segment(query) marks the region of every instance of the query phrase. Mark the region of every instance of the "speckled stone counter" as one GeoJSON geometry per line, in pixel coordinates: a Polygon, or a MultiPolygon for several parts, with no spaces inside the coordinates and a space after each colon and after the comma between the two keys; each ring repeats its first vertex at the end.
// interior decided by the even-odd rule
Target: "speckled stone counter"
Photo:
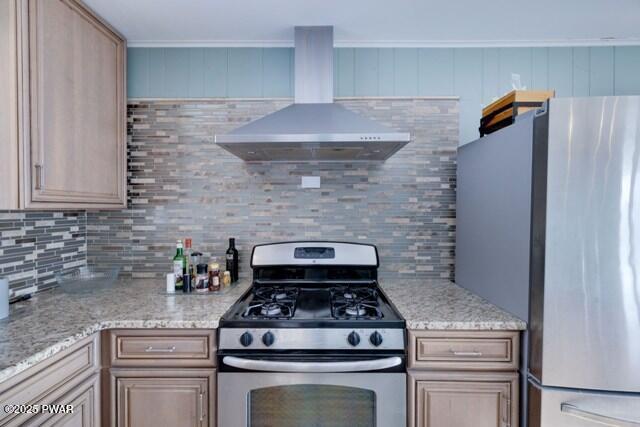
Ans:
{"type": "Polygon", "coordinates": [[[526,330],[526,323],[465,289],[448,281],[435,281],[395,279],[388,280],[380,279],[381,287],[405,319],[407,329],[451,330],[526,330]]]}
{"type": "MultiPolygon", "coordinates": [[[[66,294],[59,289],[39,294],[30,300],[13,305],[9,317],[0,321],[0,382],[69,347],[79,340],[103,329],[120,328],[217,328],[220,318],[248,287],[249,282],[241,282],[224,293],[207,295],[185,294],[168,295],[164,293],[164,283],[159,280],[130,280],[116,283],[112,288],[81,295],[66,294]]],[[[382,288],[406,320],[407,329],[426,329],[441,330],[450,329],[473,330],[521,330],[527,328],[525,323],[459,286],[447,281],[438,282],[398,279],[394,280],[381,280],[382,288]]]]}
{"type": "Polygon", "coordinates": [[[221,294],[177,294],[170,296],[165,293],[165,283],[161,280],[128,280],[117,282],[112,288],[81,295],[66,294],[61,289],[40,293],[30,300],[12,305],[9,317],[0,321],[0,382],[69,347],[79,340],[103,329],[118,328],[217,328],[220,318],[248,287],[249,282],[241,282],[221,294]]]}

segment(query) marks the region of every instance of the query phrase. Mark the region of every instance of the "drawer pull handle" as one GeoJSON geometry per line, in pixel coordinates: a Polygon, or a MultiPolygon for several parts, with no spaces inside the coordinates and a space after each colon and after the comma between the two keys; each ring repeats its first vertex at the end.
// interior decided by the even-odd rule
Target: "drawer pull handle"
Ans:
{"type": "Polygon", "coordinates": [[[202,423],[204,420],[205,415],[204,410],[204,397],[203,393],[200,393],[199,396],[199,410],[200,414],[199,417],[199,421],[202,423]]]}
{"type": "Polygon", "coordinates": [[[171,353],[175,351],[177,347],[173,346],[166,348],[155,348],[152,346],[148,346],[145,350],[145,352],[152,353],[152,352],[159,353],[171,353]]]}
{"type": "Polygon", "coordinates": [[[42,172],[43,166],[40,164],[36,164],[34,165],[35,169],[35,190],[42,190],[43,186],[43,176],[42,172]]]}
{"type": "Polygon", "coordinates": [[[506,427],[510,427],[511,411],[511,401],[508,397],[504,396],[506,411],[506,412],[503,417],[502,420],[506,427]]]}
{"type": "Polygon", "coordinates": [[[483,353],[478,351],[471,351],[467,352],[461,351],[456,351],[450,348],[450,352],[455,356],[464,357],[480,357],[484,354],[483,353]]]}

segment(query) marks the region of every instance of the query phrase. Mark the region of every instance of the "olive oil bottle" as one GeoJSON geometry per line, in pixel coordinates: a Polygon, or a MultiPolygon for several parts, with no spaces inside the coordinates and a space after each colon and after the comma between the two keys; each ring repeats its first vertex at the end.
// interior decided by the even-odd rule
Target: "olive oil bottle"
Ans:
{"type": "Polygon", "coordinates": [[[183,244],[181,240],[178,240],[176,244],[176,253],[173,259],[173,271],[175,278],[175,287],[176,291],[183,291],[183,276],[187,268],[187,261],[185,255],[184,256],[183,244]]]}

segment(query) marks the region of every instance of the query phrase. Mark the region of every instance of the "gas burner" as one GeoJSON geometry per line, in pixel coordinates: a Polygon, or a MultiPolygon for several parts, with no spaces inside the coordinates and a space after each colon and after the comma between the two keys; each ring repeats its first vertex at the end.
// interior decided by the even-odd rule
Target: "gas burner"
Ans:
{"type": "Polygon", "coordinates": [[[340,286],[331,289],[332,297],[335,299],[341,299],[352,301],[364,301],[362,300],[376,301],[378,297],[377,292],[374,288],[365,287],[345,286],[340,286]]]}
{"type": "Polygon", "coordinates": [[[331,312],[334,319],[350,319],[367,320],[380,319],[383,317],[379,307],[379,295],[375,288],[360,286],[339,286],[331,289],[331,312]]]}
{"type": "Polygon", "coordinates": [[[283,303],[279,302],[273,302],[257,301],[249,305],[242,315],[243,317],[251,319],[288,319],[292,317],[295,310],[295,302],[287,302],[283,303]]]}
{"type": "Polygon", "coordinates": [[[290,287],[278,287],[266,286],[264,287],[259,287],[255,288],[253,292],[256,299],[260,299],[266,301],[273,301],[296,300],[298,293],[298,289],[290,287]]]}
{"type": "Polygon", "coordinates": [[[360,305],[356,304],[357,305],[350,305],[345,307],[345,313],[350,316],[364,316],[366,313],[366,309],[360,305]]]}
{"type": "Polygon", "coordinates": [[[260,310],[261,314],[267,317],[271,317],[278,316],[282,314],[282,308],[281,304],[275,303],[266,303],[262,305],[260,310]]]}
{"type": "Polygon", "coordinates": [[[246,318],[255,319],[288,319],[293,317],[295,310],[299,289],[291,287],[283,287],[261,286],[253,288],[253,297],[242,316],[246,318]]]}
{"type": "Polygon", "coordinates": [[[376,303],[349,303],[340,302],[332,304],[332,315],[335,319],[342,320],[377,320],[383,317],[382,313],[376,303]]]}

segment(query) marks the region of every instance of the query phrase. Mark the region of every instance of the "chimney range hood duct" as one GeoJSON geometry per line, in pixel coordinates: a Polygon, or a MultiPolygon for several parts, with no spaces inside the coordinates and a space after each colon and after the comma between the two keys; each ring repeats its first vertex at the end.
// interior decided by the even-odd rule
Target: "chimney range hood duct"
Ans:
{"type": "Polygon", "coordinates": [[[333,102],[333,26],[319,27],[295,27],[295,103],[225,134],[215,136],[215,143],[245,161],[384,161],[410,141],[409,133],[396,131],[359,115],[333,102]]]}

